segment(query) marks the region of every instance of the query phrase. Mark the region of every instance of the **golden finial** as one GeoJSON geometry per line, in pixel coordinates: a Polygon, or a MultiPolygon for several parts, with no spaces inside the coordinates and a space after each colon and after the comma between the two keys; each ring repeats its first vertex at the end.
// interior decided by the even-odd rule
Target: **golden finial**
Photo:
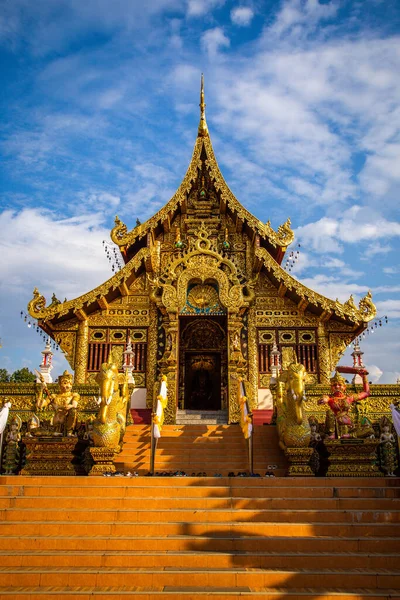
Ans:
{"type": "Polygon", "coordinates": [[[198,136],[203,137],[208,136],[208,129],[205,116],[205,109],[206,105],[204,99],[204,76],[202,73],[201,78],[200,103],[200,121],[198,129],[198,136]]]}

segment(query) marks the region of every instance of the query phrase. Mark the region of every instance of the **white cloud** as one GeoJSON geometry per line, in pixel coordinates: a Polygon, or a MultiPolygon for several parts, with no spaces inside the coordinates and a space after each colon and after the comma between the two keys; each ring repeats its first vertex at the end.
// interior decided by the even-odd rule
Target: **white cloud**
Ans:
{"type": "Polygon", "coordinates": [[[391,275],[396,274],[400,272],[400,267],[395,267],[389,266],[391,267],[384,267],[383,270],[384,273],[387,274],[391,275]]]}
{"type": "Polygon", "coordinates": [[[374,365],[366,365],[366,369],[368,370],[369,376],[368,374],[368,379],[371,383],[375,384],[379,382],[383,374],[383,372],[378,366],[374,365]]]}
{"type": "Polygon", "coordinates": [[[400,293],[400,285],[394,285],[392,286],[380,286],[374,287],[374,293],[390,293],[388,294],[396,293],[400,293]]]}
{"type": "MultiPolygon", "coordinates": [[[[343,252],[343,244],[355,244],[361,242],[391,238],[400,236],[400,222],[389,221],[376,213],[366,210],[359,206],[354,206],[338,218],[323,217],[316,222],[305,225],[296,229],[296,236],[303,242],[310,245],[316,251],[325,253],[334,252],[339,253],[343,252]]],[[[387,245],[382,245],[374,241],[365,252],[369,257],[375,255],[389,252],[391,248],[387,245]]]]}
{"type": "Polygon", "coordinates": [[[394,299],[387,299],[389,300],[380,301],[376,303],[379,315],[385,315],[389,318],[393,318],[396,319],[400,318],[400,300],[394,299]]]}
{"type": "Polygon", "coordinates": [[[221,6],[225,3],[225,0],[189,0],[187,8],[187,17],[199,17],[205,15],[215,9],[221,6]]]}
{"type": "Polygon", "coordinates": [[[122,100],[124,96],[125,92],[125,86],[121,86],[113,89],[112,88],[105,90],[103,93],[99,94],[98,102],[98,106],[102,109],[108,109],[112,108],[122,100]]]}
{"type": "Polygon", "coordinates": [[[343,261],[334,257],[330,257],[326,260],[320,260],[320,266],[325,269],[325,268],[338,271],[341,278],[356,278],[361,277],[364,273],[360,271],[355,270],[350,267],[343,261]]]}
{"type": "Polygon", "coordinates": [[[198,90],[200,85],[200,71],[196,67],[192,65],[187,63],[177,64],[169,77],[169,80],[174,83],[178,83],[181,88],[183,87],[194,88],[197,82],[198,90]]]}
{"type": "Polygon", "coordinates": [[[210,58],[215,57],[220,49],[225,47],[226,48],[230,46],[230,41],[228,37],[226,37],[223,31],[220,27],[215,27],[217,28],[207,30],[202,36],[201,43],[203,48],[208,54],[210,58]]]}
{"type": "Polygon", "coordinates": [[[312,254],[301,249],[296,262],[291,272],[294,276],[302,281],[301,276],[302,272],[307,274],[311,272],[316,273],[314,272],[318,269],[326,274],[322,276],[328,277],[327,270],[333,271],[335,280],[340,278],[343,281],[352,278],[358,278],[365,274],[364,273],[356,270],[347,265],[345,261],[341,260],[336,257],[322,255],[321,257],[319,253],[312,254]]]}
{"type": "Polygon", "coordinates": [[[339,3],[335,1],[328,3],[321,4],[318,0],[287,0],[278,14],[275,22],[271,28],[271,32],[278,36],[290,34],[297,37],[314,28],[321,21],[334,17],[339,7],[339,3]]]}
{"type": "Polygon", "coordinates": [[[367,260],[372,257],[378,255],[386,254],[390,252],[392,248],[389,244],[383,245],[378,242],[377,242],[370,244],[364,251],[364,256],[361,257],[362,259],[367,260]]]}
{"type": "Polygon", "coordinates": [[[385,370],[379,381],[380,384],[396,384],[400,383],[400,371],[391,371],[385,370]]]}
{"type": "Polygon", "coordinates": [[[250,25],[254,15],[254,11],[250,7],[240,6],[231,10],[231,19],[234,24],[240,26],[246,26],[250,25]]]}
{"type": "Polygon", "coordinates": [[[94,209],[96,213],[102,211],[105,213],[109,213],[114,214],[115,210],[120,204],[120,196],[108,192],[96,191],[91,192],[87,192],[79,194],[82,204],[83,211],[87,212],[88,208],[90,207],[94,209]]]}
{"type": "Polygon", "coordinates": [[[169,42],[172,48],[176,50],[181,50],[183,47],[183,41],[181,37],[177,34],[173,34],[170,38],[169,42]]]}
{"type": "Polygon", "coordinates": [[[338,220],[326,217],[322,217],[319,221],[296,228],[296,239],[299,239],[303,246],[304,242],[308,248],[310,245],[315,252],[329,253],[331,252],[338,253],[344,252],[342,246],[339,242],[338,233],[338,220]]]}
{"type": "Polygon", "coordinates": [[[48,299],[54,291],[61,300],[65,297],[72,298],[92,289],[111,276],[102,245],[102,241],[109,238],[109,230],[102,227],[103,216],[98,213],[60,220],[50,212],[33,209],[25,209],[18,213],[8,210],[0,213],[0,228],[3,233],[0,242],[0,254],[8,259],[0,262],[0,286],[5,296],[18,294],[20,298],[17,305],[23,307],[31,297],[32,288],[37,285],[48,299]]]}

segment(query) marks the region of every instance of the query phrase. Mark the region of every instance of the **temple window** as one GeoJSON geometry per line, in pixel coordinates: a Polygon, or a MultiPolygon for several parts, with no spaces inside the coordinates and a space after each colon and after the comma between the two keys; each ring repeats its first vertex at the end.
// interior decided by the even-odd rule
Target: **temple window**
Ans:
{"type": "MultiPolygon", "coordinates": [[[[126,349],[128,337],[128,330],[119,328],[118,329],[108,328],[103,329],[93,329],[90,333],[90,341],[88,349],[87,371],[92,373],[100,370],[102,363],[107,361],[112,348],[119,348],[120,363],[117,367],[122,371],[123,353],[126,349]]],[[[146,367],[147,346],[146,339],[146,330],[136,330],[129,333],[131,338],[133,354],[133,372],[146,372],[146,367]]]]}

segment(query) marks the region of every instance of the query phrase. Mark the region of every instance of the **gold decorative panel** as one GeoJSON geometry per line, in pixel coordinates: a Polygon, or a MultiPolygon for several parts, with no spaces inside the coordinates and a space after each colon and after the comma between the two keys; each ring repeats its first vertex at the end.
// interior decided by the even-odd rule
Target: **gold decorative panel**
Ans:
{"type": "Polygon", "coordinates": [[[284,331],[278,331],[278,338],[279,344],[295,344],[296,340],[295,331],[288,331],[282,330],[284,331]]]}
{"type": "Polygon", "coordinates": [[[91,329],[90,332],[90,341],[93,342],[102,342],[106,341],[106,330],[104,329],[91,329]]]}
{"type": "Polygon", "coordinates": [[[273,344],[276,340],[276,335],[274,330],[259,330],[259,343],[268,344],[273,344]]]}
{"type": "Polygon", "coordinates": [[[129,334],[132,342],[146,342],[147,340],[147,330],[143,329],[139,330],[130,330],[129,334]]]}
{"type": "MultiPolygon", "coordinates": [[[[150,323],[150,318],[148,309],[141,311],[136,311],[134,316],[132,311],[127,310],[125,315],[125,311],[119,311],[118,313],[122,312],[122,314],[115,314],[111,315],[103,314],[99,314],[90,317],[90,324],[98,326],[111,327],[119,327],[123,326],[128,327],[139,327],[148,326],[150,323]]],[[[112,311],[116,313],[116,311],[112,311]]]]}
{"type": "Polygon", "coordinates": [[[117,309],[110,309],[108,314],[112,316],[114,315],[117,316],[139,316],[139,315],[143,316],[147,316],[148,314],[148,309],[140,309],[142,310],[134,309],[119,308],[117,309]]]}
{"type": "Polygon", "coordinates": [[[316,342],[316,338],[315,331],[311,330],[302,330],[298,332],[299,339],[299,343],[304,344],[315,344],[316,342]]]}
{"type": "Polygon", "coordinates": [[[126,330],[124,329],[111,329],[110,332],[110,340],[111,342],[120,343],[124,343],[126,340],[126,330]]]}

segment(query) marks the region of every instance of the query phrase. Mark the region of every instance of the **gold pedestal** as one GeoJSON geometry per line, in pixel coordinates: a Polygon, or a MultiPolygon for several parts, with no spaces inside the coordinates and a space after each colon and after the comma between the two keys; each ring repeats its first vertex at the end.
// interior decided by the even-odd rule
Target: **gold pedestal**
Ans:
{"type": "Polygon", "coordinates": [[[102,447],[90,447],[85,450],[84,460],[86,472],[90,476],[97,476],[102,475],[105,473],[115,473],[116,469],[114,463],[114,459],[115,453],[113,449],[102,447]]]}
{"type": "Polygon", "coordinates": [[[305,447],[303,448],[286,448],[285,454],[288,459],[289,463],[288,476],[292,476],[311,477],[316,476],[310,466],[311,457],[315,451],[315,448],[305,447]]]}
{"type": "Polygon", "coordinates": [[[75,459],[74,452],[78,440],[74,437],[51,437],[29,438],[27,437],[22,440],[26,447],[26,462],[25,466],[21,471],[20,475],[53,476],[72,476],[79,474],[75,466],[72,461],[75,459]]]}
{"type": "Polygon", "coordinates": [[[383,473],[379,469],[377,465],[377,447],[379,443],[377,440],[347,439],[339,439],[337,440],[325,440],[325,445],[329,453],[328,459],[329,463],[328,469],[326,475],[328,477],[382,477],[383,473]]]}

